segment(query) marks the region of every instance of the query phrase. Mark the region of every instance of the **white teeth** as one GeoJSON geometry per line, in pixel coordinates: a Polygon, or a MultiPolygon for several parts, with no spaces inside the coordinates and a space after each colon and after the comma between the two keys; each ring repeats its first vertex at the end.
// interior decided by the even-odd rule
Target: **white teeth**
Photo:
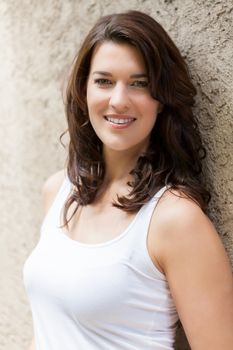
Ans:
{"type": "Polygon", "coordinates": [[[106,117],[108,121],[116,124],[126,124],[134,120],[133,118],[123,118],[125,119],[121,118],[118,118],[106,117]]]}

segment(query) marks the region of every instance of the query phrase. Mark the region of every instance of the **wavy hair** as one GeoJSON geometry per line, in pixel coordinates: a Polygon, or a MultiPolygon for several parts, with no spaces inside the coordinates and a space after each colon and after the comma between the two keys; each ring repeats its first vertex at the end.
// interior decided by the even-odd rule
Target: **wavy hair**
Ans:
{"type": "Polygon", "coordinates": [[[64,223],[68,223],[67,215],[70,205],[75,202],[77,206],[92,203],[101,187],[105,173],[105,166],[102,151],[102,143],[93,129],[89,120],[86,98],[86,88],[93,52],[96,46],[107,41],[132,45],[142,53],[149,78],[151,96],[163,105],[163,111],[157,115],[157,119],[151,134],[148,150],[139,157],[135,167],[130,173],[133,179],[129,184],[131,191],[129,196],[120,197],[112,204],[128,212],[135,212],[153,196],[160,187],[167,185],[194,200],[205,212],[210,195],[201,182],[200,177],[202,170],[201,161],[205,156],[205,150],[202,144],[197,122],[192,110],[196,90],[190,79],[187,66],[178,49],[161,25],[147,14],[137,11],[108,15],[100,18],[86,37],[75,60],[68,84],[66,98],[66,113],[70,138],[67,169],[68,175],[74,189],[67,201],[64,210],[64,223]]]}

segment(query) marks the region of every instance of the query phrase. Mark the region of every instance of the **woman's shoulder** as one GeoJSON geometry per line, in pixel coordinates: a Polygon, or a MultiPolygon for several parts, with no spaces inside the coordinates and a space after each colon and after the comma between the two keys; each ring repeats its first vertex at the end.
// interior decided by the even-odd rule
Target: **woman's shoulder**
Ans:
{"type": "Polygon", "coordinates": [[[66,170],[63,169],[55,173],[48,177],[46,181],[44,183],[42,189],[42,198],[43,206],[45,214],[47,213],[53,202],[64,180],[67,175],[66,174],[66,170]]]}
{"type": "Polygon", "coordinates": [[[211,222],[198,205],[190,199],[168,190],[158,203],[152,219],[150,247],[153,251],[152,258],[165,275],[175,303],[180,319],[185,330],[192,348],[199,344],[202,349],[211,344],[211,349],[229,349],[232,342],[232,323],[233,319],[232,308],[233,304],[232,300],[233,290],[232,275],[230,263],[219,236],[211,222]],[[208,332],[209,326],[212,330],[210,337],[208,332]],[[225,325],[219,328],[219,324],[225,325]]]}
{"type": "Polygon", "coordinates": [[[163,271],[166,270],[166,266],[170,264],[174,258],[179,257],[195,254],[204,248],[207,249],[211,246],[219,247],[221,250],[219,243],[220,239],[211,221],[195,201],[176,191],[168,190],[161,198],[155,210],[151,220],[150,237],[150,246],[152,251],[163,271]]]}
{"type": "Polygon", "coordinates": [[[177,190],[170,189],[165,192],[160,199],[156,208],[154,212],[154,217],[156,217],[156,221],[159,222],[162,227],[169,229],[169,228],[184,227],[191,224],[194,225],[203,220],[206,222],[210,223],[209,219],[195,200],[189,197],[184,193],[177,190]]]}

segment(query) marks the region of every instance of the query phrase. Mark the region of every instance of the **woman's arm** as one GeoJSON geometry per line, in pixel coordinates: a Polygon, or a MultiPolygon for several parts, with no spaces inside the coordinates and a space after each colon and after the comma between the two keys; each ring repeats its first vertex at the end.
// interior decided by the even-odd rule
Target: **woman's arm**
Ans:
{"type": "Polygon", "coordinates": [[[233,350],[233,283],[232,274],[229,261],[220,239],[215,229],[210,221],[196,204],[189,200],[184,198],[180,199],[169,193],[166,198],[159,203],[157,212],[153,218],[152,226],[154,234],[154,255],[159,265],[166,275],[177,310],[192,350],[233,350]]]}
{"type": "Polygon", "coordinates": [[[35,345],[34,338],[33,338],[30,346],[28,350],[36,350],[35,345]]]}
{"type": "MultiPolygon", "coordinates": [[[[43,210],[45,215],[46,215],[53,202],[58,191],[64,180],[66,174],[64,170],[62,170],[50,176],[46,181],[43,186],[42,193],[43,210]]],[[[28,350],[36,350],[34,338],[33,338],[31,342],[30,346],[28,350]]]]}

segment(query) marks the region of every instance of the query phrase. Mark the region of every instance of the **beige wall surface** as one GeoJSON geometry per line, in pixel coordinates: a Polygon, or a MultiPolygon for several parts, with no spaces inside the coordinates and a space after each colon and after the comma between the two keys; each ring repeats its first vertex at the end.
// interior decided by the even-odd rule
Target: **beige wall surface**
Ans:
{"type": "MultiPolygon", "coordinates": [[[[58,141],[59,136],[66,126],[63,109],[62,90],[68,69],[84,35],[100,15],[130,9],[143,10],[150,14],[162,24],[180,48],[190,67],[190,71],[198,91],[196,111],[208,154],[205,164],[205,178],[212,195],[210,214],[222,238],[230,258],[233,262],[233,231],[232,212],[233,178],[232,174],[233,156],[233,95],[233,75],[232,71],[233,53],[233,34],[232,29],[233,1],[197,0],[131,0],[103,1],[83,0],[39,0],[0,0],[0,160],[1,164],[0,181],[0,228],[0,350],[13,350],[26,349],[32,333],[31,316],[22,281],[22,269],[24,261],[38,240],[40,223],[42,218],[41,200],[40,196],[42,183],[50,174],[64,166],[65,153],[58,141]]],[[[187,345],[181,336],[176,349],[185,350],[187,345]]]]}

